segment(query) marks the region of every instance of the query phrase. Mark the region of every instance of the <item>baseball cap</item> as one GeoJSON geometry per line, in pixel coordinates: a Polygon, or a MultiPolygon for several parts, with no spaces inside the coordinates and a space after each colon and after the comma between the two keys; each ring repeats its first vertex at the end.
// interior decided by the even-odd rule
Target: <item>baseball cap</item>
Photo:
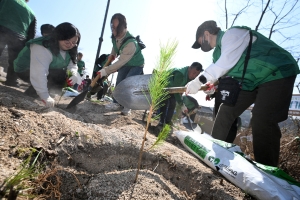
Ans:
{"type": "Polygon", "coordinates": [[[198,42],[199,37],[203,35],[206,30],[208,31],[214,29],[212,28],[216,28],[217,26],[216,22],[212,20],[208,20],[210,21],[206,21],[201,24],[197,29],[196,34],[196,40],[192,46],[192,48],[197,49],[201,48],[201,46],[198,42]]]}

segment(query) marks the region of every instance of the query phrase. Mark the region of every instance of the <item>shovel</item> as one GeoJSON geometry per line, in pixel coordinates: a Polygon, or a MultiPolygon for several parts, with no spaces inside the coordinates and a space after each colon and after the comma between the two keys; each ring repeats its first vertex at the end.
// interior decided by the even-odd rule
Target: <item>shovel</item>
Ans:
{"type": "MultiPolygon", "coordinates": [[[[116,87],[113,92],[113,96],[116,101],[123,106],[134,110],[148,110],[150,107],[151,99],[149,91],[148,84],[151,78],[152,74],[147,74],[149,75],[138,75],[129,77],[120,82],[116,87]]],[[[179,93],[183,93],[186,91],[186,87],[169,87],[164,89],[170,93],[170,94],[179,93]]],[[[201,86],[200,90],[206,90],[208,86],[204,85],[202,86],[201,86]]]]}
{"type": "MultiPolygon", "coordinates": [[[[87,89],[77,96],[70,102],[66,108],[68,109],[73,107],[77,105],[79,103],[84,100],[88,92],[94,87],[97,82],[101,77],[100,78],[100,74],[98,74],[92,81],[90,85],[87,89]]],[[[107,61],[103,67],[103,68],[109,65],[114,59],[114,57],[112,56],[110,56],[107,61]]]]}

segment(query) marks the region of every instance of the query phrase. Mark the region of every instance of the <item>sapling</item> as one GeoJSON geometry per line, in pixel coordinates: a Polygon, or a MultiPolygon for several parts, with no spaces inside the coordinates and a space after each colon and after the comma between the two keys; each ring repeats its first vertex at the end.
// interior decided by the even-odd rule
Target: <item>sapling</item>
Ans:
{"type": "Polygon", "coordinates": [[[25,189],[28,189],[25,182],[37,177],[40,172],[40,167],[42,166],[37,165],[37,160],[42,151],[43,150],[39,151],[37,155],[32,163],[30,163],[32,156],[32,154],[36,152],[36,150],[35,149],[31,149],[31,151],[30,155],[23,163],[20,169],[17,173],[17,174],[12,175],[4,181],[3,186],[0,191],[0,197],[9,196],[6,198],[11,199],[16,199],[18,195],[19,192],[25,189]]]}
{"type": "MultiPolygon", "coordinates": [[[[171,74],[171,69],[173,62],[172,60],[175,55],[178,44],[177,40],[169,41],[164,45],[160,44],[160,54],[152,75],[148,85],[148,89],[151,99],[152,100],[148,99],[150,107],[148,115],[147,120],[146,126],[142,143],[140,150],[139,155],[138,165],[136,175],[134,182],[138,181],[137,180],[140,168],[142,157],[144,150],[144,146],[149,126],[152,120],[152,116],[154,111],[158,109],[162,106],[162,102],[169,97],[169,94],[165,89],[168,85],[171,74]]],[[[164,142],[167,137],[170,131],[170,126],[166,124],[161,131],[158,136],[155,142],[148,150],[164,142]]]]}

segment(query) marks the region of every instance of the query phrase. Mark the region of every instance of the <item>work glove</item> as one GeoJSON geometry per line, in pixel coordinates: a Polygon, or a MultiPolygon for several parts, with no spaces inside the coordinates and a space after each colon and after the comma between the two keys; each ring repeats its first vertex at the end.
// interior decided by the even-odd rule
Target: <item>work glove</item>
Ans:
{"type": "Polygon", "coordinates": [[[208,88],[203,92],[206,93],[208,95],[214,94],[216,89],[217,88],[213,85],[215,84],[213,84],[209,82],[205,84],[208,88]]]}
{"type": "Polygon", "coordinates": [[[182,112],[184,113],[188,113],[188,108],[183,104],[181,108],[182,112]]]}
{"type": "Polygon", "coordinates": [[[42,99],[42,101],[46,107],[54,107],[55,101],[53,98],[49,96],[47,99],[42,99]]]}
{"type": "Polygon", "coordinates": [[[105,77],[103,76],[107,76],[107,74],[104,68],[103,68],[97,72],[97,76],[98,75],[100,74],[100,78],[105,77]]]}
{"type": "Polygon", "coordinates": [[[196,78],[188,83],[187,82],[186,88],[187,86],[186,93],[187,94],[194,94],[198,92],[201,87],[201,85],[204,83],[201,83],[198,77],[196,78]]]}
{"type": "Polygon", "coordinates": [[[71,86],[77,83],[79,85],[81,84],[82,80],[82,79],[79,73],[77,72],[75,73],[71,76],[71,77],[67,79],[67,82],[68,86],[71,86]]]}
{"type": "Polygon", "coordinates": [[[209,94],[207,94],[205,98],[206,101],[211,101],[211,98],[209,94]]]}

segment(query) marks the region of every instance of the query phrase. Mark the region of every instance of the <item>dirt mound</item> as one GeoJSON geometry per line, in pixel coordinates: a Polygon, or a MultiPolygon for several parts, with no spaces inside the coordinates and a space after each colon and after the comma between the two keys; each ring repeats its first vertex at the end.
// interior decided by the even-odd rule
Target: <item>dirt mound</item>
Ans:
{"type": "MultiPolygon", "coordinates": [[[[136,171],[139,151],[144,131],[145,123],[142,119],[145,111],[133,111],[131,116],[120,116],[120,109],[114,111],[108,106],[109,102],[97,103],[86,101],[69,110],[64,109],[73,98],[63,96],[54,109],[42,107],[40,101],[23,95],[23,89],[10,88],[0,84],[0,152],[1,160],[0,183],[3,183],[4,179],[18,170],[21,163],[28,156],[25,149],[34,148],[38,150],[44,149],[42,155],[38,160],[47,166],[42,173],[46,174],[55,168],[55,177],[59,177],[59,189],[56,187],[56,195],[63,199],[252,199],[238,188],[228,182],[219,174],[208,167],[185,150],[172,133],[166,143],[159,147],[143,154],[142,168],[137,182],[133,183],[136,171]]],[[[145,148],[149,147],[156,140],[155,123],[154,121],[148,134],[145,148]]],[[[44,190],[39,190],[39,193],[48,193],[44,190]]],[[[54,97],[58,101],[59,95],[54,97]]]]}

